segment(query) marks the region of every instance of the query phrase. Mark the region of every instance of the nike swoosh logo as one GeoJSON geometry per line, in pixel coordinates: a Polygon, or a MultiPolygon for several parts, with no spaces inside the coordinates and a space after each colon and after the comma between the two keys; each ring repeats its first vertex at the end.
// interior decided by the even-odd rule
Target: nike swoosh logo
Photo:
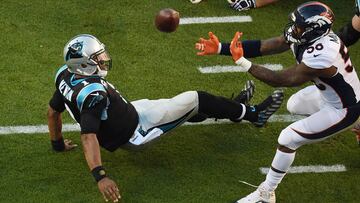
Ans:
{"type": "Polygon", "coordinates": [[[312,56],[316,57],[322,54],[315,54],[312,56]]]}

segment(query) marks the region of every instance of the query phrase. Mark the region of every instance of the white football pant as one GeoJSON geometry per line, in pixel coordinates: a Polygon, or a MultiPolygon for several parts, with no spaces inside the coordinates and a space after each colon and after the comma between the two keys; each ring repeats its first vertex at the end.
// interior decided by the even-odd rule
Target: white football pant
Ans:
{"type": "Polygon", "coordinates": [[[303,89],[291,96],[288,101],[287,108],[292,114],[311,115],[308,117],[293,123],[283,130],[282,131],[278,139],[279,144],[294,150],[305,144],[308,144],[321,141],[331,136],[341,132],[353,126],[353,124],[357,121],[359,113],[351,107],[347,108],[338,109],[328,104],[322,99],[318,89],[313,85],[303,89]]]}
{"type": "Polygon", "coordinates": [[[199,102],[198,97],[198,93],[195,91],[187,91],[176,96],[170,99],[162,99],[154,100],[144,99],[131,102],[135,108],[138,113],[139,117],[139,123],[135,131],[133,136],[129,139],[130,144],[135,145],[141,145],[146,143],[157,138],[161,135],[171,130],[185,122],[193,116],[198,113],[198,106],[199,102]]]}

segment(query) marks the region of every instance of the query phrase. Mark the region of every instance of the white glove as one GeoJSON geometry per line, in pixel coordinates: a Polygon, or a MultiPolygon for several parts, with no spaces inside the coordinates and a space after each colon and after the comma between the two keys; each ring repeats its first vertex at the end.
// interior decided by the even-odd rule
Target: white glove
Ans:
{"type": "Polygon", "coordinates": [[[255,0],[228,0],[229,4],[230,2],[230,7],[238,11],[242,11],[252,9],[250,8],[254,8],[256,7],[256,3],[255,0]]]}

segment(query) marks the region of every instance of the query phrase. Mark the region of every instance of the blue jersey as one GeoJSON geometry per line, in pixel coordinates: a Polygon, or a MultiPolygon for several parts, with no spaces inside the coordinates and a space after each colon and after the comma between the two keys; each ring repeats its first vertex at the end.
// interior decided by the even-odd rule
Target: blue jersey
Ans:
{"type": "Polygon", "coordinates": [[[56,89],[49,104],[55,111],[62,112],[66,109],[75,121],[81,125],[81,134],[96,133],[100,145],[109,151],[113,151],[123,144],[127,143],[130,138],[133,134],[138,124],[138,115],[132,104],[122,97],[118,91],[108,82],[104,79],[98,76],[80,76],[70,72],[65,65],[58,70],[55,79],[55,83],[56,89]]]}

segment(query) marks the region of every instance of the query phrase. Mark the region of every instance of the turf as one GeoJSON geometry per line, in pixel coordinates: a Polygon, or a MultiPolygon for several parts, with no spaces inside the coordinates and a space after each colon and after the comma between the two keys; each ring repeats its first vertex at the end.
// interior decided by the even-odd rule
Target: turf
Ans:
{"type": "MultiPolygon", "coordinates": [[[[93,34],[106,44],[113,59],[114,68],[109,73],[108,80],[116,86],[124,96],[131,100],[146,98],[152,99],[170,97],[187,90],[203,90],[220,95],[228,96],[242,88],[245,81],[253,78],[250,74],[240,73],[202,74],[196,69],[200,66],[233,65],[231,58],[222,56],[198,57],[193,47],[200,36],[206,37],[208,31],[212,31],[223,41],[230,41],[236,31],[244,31],[243,39],[261,39],[281,35],[289,13],[302,1],[298,0],[288,1],[283,0],[268,7],[239,13],[228,8],[225,0],[207,0],[196,6],[185,0],[159,0],[155,1],[129,0],[99,2],[94,0],[64,1],[47,0],[17,1],[3,0],[0,7],[1,59],[0,91],[2,95],[0,109],[0,126],[45,124],[47,104],[54,90],[54,73],[63,64],[62,53],[64,44],[76,34],[85,33],[93,34]],[[159,33],[152,23],[157,10],[167,7],[177,9],[183,17],[243,15],[250,15],[253,19],[252,23],[209,24],[180,26],[174,34],[159,33]]],[[[257,168],[269,166],[275,151],[278,133],[290,123],[272,123],[260,130],[248,124],[234,124],[181,127],[139,152],[119,150],[113,153],[102,151],[103,164],[111,176],[120,186],[124,202],[231,202],[251,192],[252,188],[237,182],[241,179],[258,185],[264,178],[257,168]]],[[[0,202],[99,202],[103,201],[89,172],[80,147],[70,153],[56,153],[52,151],[46,134],[0,136],[0,174],[2,178],[0,185],[0,202]]],[[[348,170],[341,173],[307,174],[288,174],[277,190],[277,202],[358,202],[360,174],[360,151],[351,132],[346,132],[319,144],[303,147],[298,151],[294,165],[326,164],[344,164],[348,170]]],[[[336,18],[335,31],[350,20],[353,14],[353,2],[331,1],[323,1],[333,8],[336,18]]],[[[295,63],[291,52],[253,59],[254,63],[280,63],[286,67],[295,63]]],[[[275,89],[256,80],[257,88],[254,103],[259,102],[275,89]]],[[[360,48],[358,43],[350,48],[352,64],[360,64],[360,48]]],[[[79,133],[64,133],[65,137],[80,143],[79,133]]],[[[301,88],[285,88],[286,99],[301,88]]],[[[65,115],[65,123],[71,122],[70,116],[65,115]]],[[[286,114],[285,104],[279,113],[286,114]]]]}

